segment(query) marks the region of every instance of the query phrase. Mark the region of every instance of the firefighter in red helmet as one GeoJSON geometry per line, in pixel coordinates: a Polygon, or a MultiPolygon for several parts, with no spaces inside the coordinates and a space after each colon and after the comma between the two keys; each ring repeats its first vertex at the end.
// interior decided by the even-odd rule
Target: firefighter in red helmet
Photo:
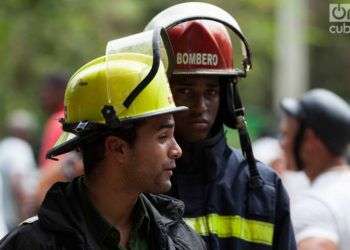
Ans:
{"type": "Polygon", "coordinates": [[[171,88],[176,104],[189,107],[189,111],[174,115],[176,125],[175,136],[183,151],[182,157],[176,160],[177,167],[172,178],[172,187],[168,194],[185,202],[185,221],[202,236],[210,249],[272,249],[289,250],[296,249],[295,240],[290,218],[289,199],[279,177],[269,168],[254,159],[244,117],[244,111],[237,88],[239,79],[246,76],[251,66],[251,53],[247,41],[234,18],[225,11],[213,5],[198,2],[178,4],[163,11],[153,18],[145,30],[160,26],[165,28],[174,58],[170,73],[168,72],[171,88]],[[223,125],[233,128],[238,130],[243,154],[227,145],[223,125]],[[235,68],[232,40],[228,29],[241,41],[243,54],[242,69],[235,68]]]}

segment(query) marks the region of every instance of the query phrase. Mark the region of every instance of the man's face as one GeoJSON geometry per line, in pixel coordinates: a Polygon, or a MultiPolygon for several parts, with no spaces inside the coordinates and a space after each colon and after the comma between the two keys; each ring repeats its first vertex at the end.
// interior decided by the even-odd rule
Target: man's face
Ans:
{"type": "Polygon", "coordinates": [[[174,121],[173,116],[168,114],[149,119],[137,129],[137,138],[132,150],[129,169],[129,181],[133,183],[140,192],[157,193],[163,193],[168,191],[171,187],[170,178],[175,167],[175,160],[181,156],[182,152],[174,137],[174,121]]]}
{"type": "Polygon", "coordinates": [[[215,121],[218,112],[220,99],[219,98],[219,82],[218,77],[208,76],[178,76],[174,75],[171,80],[170,83],[175,102],[179,106],[185,106],[189,107],[189,111],[175,114],[176,131],[175,132],[177,137],[188,142],[196,142],[205,139],[208,135],[215,121]]]}
{"type": "Polygon", "coordinates": [[[291,117],[285,116],[282,119],[280,124],[281,138],[280,140],[281,146],[284,152],[284,156],[286,161],[287,167],[287,169],[296,169],[295,165],[294,152],[294,142],[296,134],[299,128],[299,124],[297,120],[291,117]]]}

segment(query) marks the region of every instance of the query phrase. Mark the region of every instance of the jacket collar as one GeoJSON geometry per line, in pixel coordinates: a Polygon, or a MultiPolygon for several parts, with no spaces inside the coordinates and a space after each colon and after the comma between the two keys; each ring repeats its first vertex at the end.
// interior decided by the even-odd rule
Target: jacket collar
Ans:
{"type": "Polygon", "coordinates": [[[205,140],[194,143],[190,143],[179,140],[179,143],[182,149],[183,153],[182,157],[177,160],[176,164],[175,175],[182,175],[191,176],[192,179],[194,175],[205,182],[210,182],[217,178],[221,171],[226,165],[226,157],[229,149],[226,143],[225,135],[222,128],[218,133],[211,137],[205,140]]]}
{"type": "MultiPolygon", "coordinates": [[[[71,245],[75,246],[79,245],[83,245],[89,249],[98,249],[98,247],[93,240],[93,236],[89,232],[88,227],[82,211],[81,202],[79,195],[79,176],[70,183],[57,183],[52,186],[48,192],[42,205],[38,213],[39,220],[42,226],[47,230],[55,233],[55,234],[64,236],[64,240],[69,241],[71,245]]],[[[179,222],[181,219],[184,212],[184,204],[180,201],[164,195],[140,194],[140,197],[150,218],[153,227],[151,230],[159,231],[163,235],[167,233],[169,227],[179,222]]]]}
{"type": "Polygon", "coordinates": [[[184,203],[181,201],[171,197],[164,195],[141,194],[140,197],[144,203],[148,211],[152,216],[154,220],[159,227],[167,229],[170,226],[180,221],[182,218],[184,211],[184,203]]]}
{"type": "Polygon", "coordinates": [[[97,247],[90,239],[86,223],[82,211],[80,202],[78,184],[78,177],[70,183],[59,182],[54,184],[47,193],[41,207],[38,212],[38,215],[40,223],[46,230],[58,235],[62,235],[65,241],[70,242],[70,245],[76,246],[77,245],[93,246],[87,249],[93,249],[97,247]]]}

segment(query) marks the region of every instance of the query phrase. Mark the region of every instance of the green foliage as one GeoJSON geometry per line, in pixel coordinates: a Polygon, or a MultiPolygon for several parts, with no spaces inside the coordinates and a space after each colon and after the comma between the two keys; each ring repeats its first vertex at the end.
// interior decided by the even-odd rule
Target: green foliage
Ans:
{"type": "MultiPolygon", "coordinates": [[[[71,74],[87,61],[104,54],[105,46],[108,40],[141,31],[146,24],[152,17],[165,8],[183,1],[157,0],[87,0],[0,0],[0,52],[2,60],[0,60],[0,120],[11,109],[20,107],[27,108],[40,115],[39,94],[39,88],[43,78],[48,72],[63,71],[71,74]]],[[[237,19],[249,41],[253,51],[253,69],[249,74],[248,78],[241,81],[240,86],[243,100],[248,107],[257,106],[263,110],[271,109],[275,40],[276,21],[275,16],[277,1],[244,0],[228,1],[207,1],[225,9],[237,19]]],[[[349,76],[346,70],[349,66],[349,35],[336,36],[328,33],[328,3],[310,0],[308,38],[311,68],[310,77],[313,86],[323,86],[334,90],[346,97],[350,97],[349,76]]]]}

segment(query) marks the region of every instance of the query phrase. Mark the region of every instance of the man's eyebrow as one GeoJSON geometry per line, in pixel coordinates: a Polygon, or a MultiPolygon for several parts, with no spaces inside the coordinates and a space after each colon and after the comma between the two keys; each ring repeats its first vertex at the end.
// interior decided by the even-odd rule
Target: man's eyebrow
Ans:
{"type": "Polygon", "coordinates": [[[207,84],[209,87],[216,88],[220,86],[219,83],[209,83],[207,84]]]}
{"type": "Polygon", "coordinates": [[[171,129],[175,127],[175,123],[173,122],[168,122],[170,123],[162,124],[158,127],[157,128],[158,131],[166,128],[170,128],[171,129]]]}
{"type": "Polygon", "coordinates": [[[175,82],[174,87],[181,86],[191,86],[194,84],[187,82],[178,82],[180,83],[176,83],[175,82]]]}

